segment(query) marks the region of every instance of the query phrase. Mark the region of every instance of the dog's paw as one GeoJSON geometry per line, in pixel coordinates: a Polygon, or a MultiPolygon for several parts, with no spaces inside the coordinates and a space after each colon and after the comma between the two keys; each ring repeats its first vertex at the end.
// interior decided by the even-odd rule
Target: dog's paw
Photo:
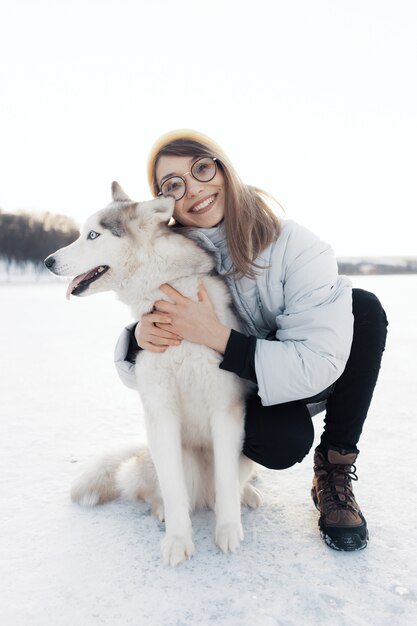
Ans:
{"type": "Polygon", "coordinates": [[[187,536],[182,537],[176,536],[166,536],[162,542],[161,548],[163,564],[166,566],[171,566],[173,567],[190,558],[194,555],[195,551],[194,545],[191,536],[187,537],[187,536]]]}
{"type": "Polygon", "coordinates": [[[242,495],[241,499],[241,503],[251,508],[257,508],[261,506],[263,502],[263,498],[261,492],[257,488],[250,484],[247,484],[244,489],[242,495]]]}
{"type": "Polygon", "coordinates": [[[218,546],[224,553],[235,552],[239,546],[244,537],[241,523],[240,522],[236,524],[230,523],[222,524],[216,527],[216,535],[215,539],[218,546]]]}

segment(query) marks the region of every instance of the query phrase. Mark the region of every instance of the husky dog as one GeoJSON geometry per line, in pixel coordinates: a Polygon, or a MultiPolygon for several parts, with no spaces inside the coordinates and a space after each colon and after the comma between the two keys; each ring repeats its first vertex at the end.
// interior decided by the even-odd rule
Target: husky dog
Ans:
{"type": "MultiPolygon", "coordinates": [[[[235,551],[243,538],[240,509],[241,502],[252,507],[260,506],[261,496],[249,481],[254,476],[255,464],[241,453],[244,430],[246,383],[232,373],[219,369],[221,355],[208,347],[183,340],[180,345],[169,347],[163,354],[140,350],[134,368],[144,410],[149,449],[145,447],[105,456],[81,476],[73,486],[71,494],[73,500],[85,505],[95,505],[122,495],[131,499],[143,499],[149,503],[156,517],[165,521],[166,533],[162,543],[163,562],[173,566],[192,556],[194,552],[190,514],[195,508],[212,507],[216,514],[215,542],[224,552],[235,551]]],[[[230,307],[231,299],[223,280],[213,274],[214,262],[213,257],[191,240],[168,227],[175,203],[173,198],[162,198],[136,204],[115,181],[112,185],[113,202],[89,218],[75,242],[49,256],[44,262],[49,270],[60,276],[76,276],[69,285],[67,295],[84,296],[113,289],[121,301],[129,305],[136,320],[151,311],[157,299],[170,300],[159,288],[161,284],[168,283],[187,297],[197,301],[200,280],[204,285],[219,319],[225,325],[237,329],[238,323],[230,307]]]]}

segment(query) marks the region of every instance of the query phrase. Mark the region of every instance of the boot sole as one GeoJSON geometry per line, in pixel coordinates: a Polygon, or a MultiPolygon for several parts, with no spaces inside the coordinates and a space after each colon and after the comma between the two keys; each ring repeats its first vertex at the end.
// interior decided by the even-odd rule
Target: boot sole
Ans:
{"type": "Polygon", "coordinates": [[[361,536],[360,528],[345,532],[337,537],[332,537],[325,525],[318,505],[318,501],[314,487],[311,491],[311,495],[316,508],[320,514],[320,517],[318,521],[318,525],[320,530],[320,535],[328,547],[338,551],[358,551],[366,548],[369,540],[369,533],[366,527],[366,522],[365,525],[365,537],[361,536]]]}
{"type": "Polygon", "coordinates": [[[320,534],[327,546],[335,550],[348,552],[353,551],[359,551],[365,549],[367,546],[369,538],[368,532],[366,532],[366,538],[362,539],[359,534],[353,533],[345,534],[337,540],[335,540],[331,537],[324,531],[320,527],[320,534]]]}

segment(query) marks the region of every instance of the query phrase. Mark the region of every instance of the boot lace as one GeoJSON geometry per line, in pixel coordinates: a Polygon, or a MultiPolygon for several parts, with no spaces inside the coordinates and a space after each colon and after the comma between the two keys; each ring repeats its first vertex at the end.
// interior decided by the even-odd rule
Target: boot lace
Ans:
{"type": "Polygon", "coordinates": [[[327,474],[319,479],[320,487],[319,493],[322,497],[323,506],[329,511],[333,509],[342,509],[349,510],[356,513],[360,512],[353,493],[352,488],[351,481],[358,481],[355,464],[349,465],[322,463],[315,468],[316,472],[322,470],[327,474]]]}

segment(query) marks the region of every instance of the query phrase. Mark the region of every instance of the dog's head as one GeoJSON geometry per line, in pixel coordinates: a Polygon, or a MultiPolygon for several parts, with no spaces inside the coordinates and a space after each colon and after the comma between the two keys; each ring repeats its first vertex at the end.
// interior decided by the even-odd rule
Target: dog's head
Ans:
{"type": "Polygon", "coordinates": [[[172,215],[175,202],[173,198],[159,197],[151,201],[136,203],[129,198],[117,182],[112,182],[112,190],[113,202],[104,209],[89,217],[82,228],[78,240],[47,257],[44,262],[47,268],[53,273],[60,276],[75,276],[69,285],[67,292],[67,299],[71,295],[82,296],[110,290],[120,290],[124,282],[137,270],[141,247],[150,247],[159,235],[163,231],[172,215]]]}

